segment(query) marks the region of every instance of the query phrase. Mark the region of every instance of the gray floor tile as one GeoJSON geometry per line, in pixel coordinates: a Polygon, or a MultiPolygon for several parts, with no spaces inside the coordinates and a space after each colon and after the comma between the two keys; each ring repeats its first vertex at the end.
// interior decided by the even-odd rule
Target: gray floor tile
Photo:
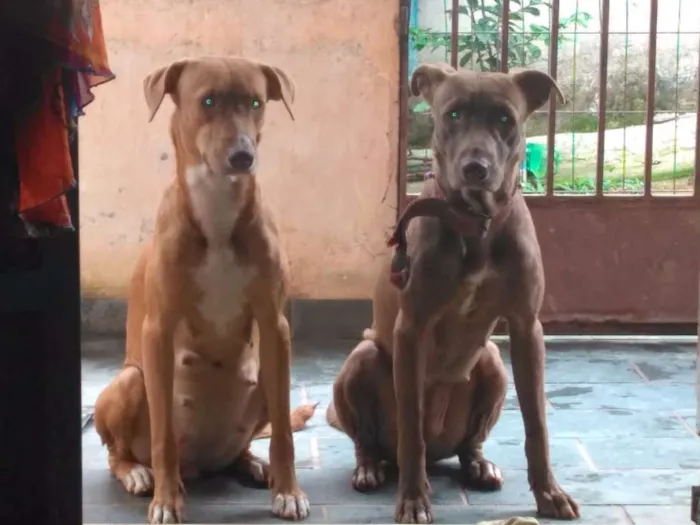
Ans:
{"type": "Polygon", "coordinates": [[[698,430],[696,418],[697,413],[696,409],[683,409],[675,411],[675,412],[678,417],[684,422],[688,429],[692,434],[696,435],[698,434],[698,430]]]}
{"type": "Polygon", "coordinates": [[[651,500],[658,505],[690,505],[690,486],[697,481],[697,473],[690,470],[637,470],[628,471],[588,473],[571,473],[560,470],[559,480],[581,504],[640,505],[648,504],[651,500]]]}
{"type": "Polygon", "coordinates": [[[338,433],[338,437],[326,437],[317,439],[318,455],[319,455],[321,468],[326,469],[342,469],[349,470],[354,469],[355,463],[354,444],[348,437],[338,433]]]}
{"type": "Polygon", "coordinates": [[[577,351],[571,352],[549,352],[547,357],[546,372],[546,380],[547,384],[572,383],[643,383],[643,379],[636,371],[630,360],[635,355],[628,352],[614,352],[610,354],[597,351],[593,352],[577,351]],[[576,366],[571,366],[571,362],[576,362],[576,366]]]}
{"type": "MultiPolygon", "coordinates": [[[[525,434],[522,416],[520,411],[503,411],[500,416],[498,421],[490,434],[489,439],[504,439],[508,440],[513,439],[524,439],[525,434]]],[[[551,419],[555,415],[548,413],[547,420],[551,419]]]]}
{"type": "Polygon", "coordinates": [[[101,525],[107,523],[111,525],[124,524],[146,523],[149,502],[148,498],[144,498],[137,503],[107,504],[95,504],[83,503],[83,521],[84,525],[99,524],[101,525]]]}
{"type": "MultiPolygon", "coordinates": [[[[524,439],[515,439],[508,440],[502,439],[498,440],[492,439],[487,440],[484,446],[484,451],[487,458],[495,463],[502,469],[527,469],[527,463],[524,446],[524,439]]],[[[550,455],[553,466],[571,468],[586,468],[586,462],[580,453],[576,440],[567,438],[551,438],[550,443],[550,455]]]]}
{"type": "MultiPolygon", "coordinates": [[[[691,485],[696,484],[700,467],[700,439],[690,431],[695,426],[694,345],[674,347],[654,353],[627,345],[589,352],[583,344],[564,351],[549,351],[547,361],[548,420],[551,457],[557,479],[584,508],[579,525],[632,525],[671,525],[687,522],[691,485]],[[630,519],[620,505],[626,505],[630,519]]],[[[313,504],[312,522],[339,522],[389,523],[392,519],[397,485],[394,476],[375,494],[361,494],[351,488],[350,479],[355,460],[351,439],[326,425],[325,410],[331,398],[333,380],[355,341],[340,346],[298,345],[294,350],[291,402],[294,407],[303,401],[320,403],[316,413],[303,431],[294,434],[298,478],[313,504]]],[[[533,515],[535,504],[527,480],[523,421],[511,380],[505,409],[485,446],[487,457],[502,467],[507,484],[497,493],[464,492],[457,482],[459,467],[456,457],[429,468],[436,523],[475,523],[481,520],[533,515]]],[[[108,472],[106,451],[88,418],[98,394],[118,372],[123,358],[123,340],[86,341],[83,364],[83,425],[84,505],[86,522],[143,523],[149,499],[130,496],[108,472]]],[[[277,522],[269,513],[269,490],[247,488],[231,477],[218,476],[187,483],[187,518],[191,523],[272,523],[277,522]]],[[[264,458],[268,458],[269,440],[259,440],[252,443],[252,451],[264,458]]],[[[509,353],[503,353],[510,374],[509,353]]],[[[555,521],[540,520],[541,525],[551,525],[555,521]]]]}
{"type": "MultiPolygon", "coordinates": [[[[689,504],[691,484],[697,483],[697,473],[689,470],[643,470],[608,472],[593,472],[576,469],[557,468],[554,473],[563,488],[581,505],[642,505],[652,500],[659,505],[678,505],[689,504]]],[[[534,498],[529,488],[526,471],[511,470],[504,471],[505,485],[499,493],[481,493],[467,490],[467,497],[471,505],[521,505],[534,504],[534,498]]]]}
{"type": "MultiPolygon", "coordinates": [[[[376,506],[353,506],[339,505],[326,507],[330,523],[378,523],[383,524],[392,523],[395,509],[394,505],[376,506]]],[[[463,505],[433,505],[433,511],[434,523],[456,523],[468,525],[474,525],[480,521],[512,517],[513,515],[509,511],[501,509],[491,509],[487,510],[463,505]]]]}
{"type": "Polygon", "coordinates": [[[621,437],[613,440],[607,438],[585,439],[582,442],[595,466],[600,469],[700,469],[700,438],[695,437],[688,433],[687,437],[671,438],[653,438],[633,439],[621,437]]]}
{"type": "Polygon", "coordinates": [[[691,524],[690,513],[690,506],[658,506],[646,505],[644,506],[626,506],[625,509],[635,525],[676,525],[691,524]]]}
{"type": "Polygon", "coordinates": [[[694,384],[695,380],[696,358],[696,351],[692,347],[689,351],[681,352],[665,352],[656,354],[649,352],[632,357],[632,361],[644,376],[653,383],[658,382],[681,383],[694,384]]]}
{"type": "MultiPolygon", "coordinates": [[[[394,505],[397,487],[395,476],[390,476],[386,483],[377,491],[369,493],[361,493],[354,490],[351,486],[352,469],[323,469],[319,470],[305,470],[298,473],[299,482],[314,504],[329,505],[394,505]]],[[[433,491],[432,500],[435,505],[461,505],[464,501],[462,491],[455,477],[456,471],[445,469],[436,474],[430,475],[430,481],[433,491]]]]}
{"type": "MultiPolygon", "coordinates": [[[[623,507],[617,506],[589,505],[580,507],[580,518],[574,522],[577,525],[631,525],[623,507]]],[[[551,519],[538,518],[539,525],[561,525],[562,521],[551,519]]]]}
{"type": "Polygon", "coordinates": [[[83,406],[94,406],[98,396],[101,392],[117,375],[121,369],[123,358],[117,359],[113,357],[103,358],[83,359],[81,365],[81,401],[83,406]]]}
{"type": "MultiPolygon", "coordinates": [[[[435,523],[456,523],[468,525],[474,525],[483,521],[506,519],[514,517],[535,517],[534,502],[532,506],[485,506],[477,505],[461,506],[433,505],[433,512],[435,523]]],[[[378,506],[353,506],[341,505],[333,506],[326,506],[330,523],[392,523],[394,512],[394,505],[378,506]]],[[[576,525],[631,525],[623,508],[618,506],[588,506],[581,508],[581,518],[575,521],[576,525]]],[[[542,518],[538,518],[540,525],[560,525],[561,521],[542,518]]]]}
{"type": "Polygon", "coordinates": [[[695,400],[694,386],[683,384],[597,384],[565,384],[547,385],[547,396],[555,410],[576,409],[601,410],[607,409],[626,410],[670,410],[694,408],[695,400]]]}
{"type": "MultiPolygon", "coordinates": [[[[187,523],[218,524],[243,523],[280,523],[280,520],[272,515],[269,505],[254,506],[238,504],[198,504],[190,501],[186,498],[185,518],[187,523]]],[[[129,505],[83,505],[83,522],[87,525],[94,523],[126,524],[145,523],[149,500],[145,497],[141,503],[129,505]]],[[[326,522],[324,507],[312,505],[311,514],[303,523],[322,523],[326,522]]]]}
{"type": "Polygon", "coordinates": [[[548,419],[550,437],[572,437],[589,438],[593,437],[608,438],[626,437],[630,438],[659,437],[687,437],[688,431],[685,425],[677,418],[672,410],[659,411],[654,409],[646,411],[609,408],[595,410],[556,410],[548,419]]]}

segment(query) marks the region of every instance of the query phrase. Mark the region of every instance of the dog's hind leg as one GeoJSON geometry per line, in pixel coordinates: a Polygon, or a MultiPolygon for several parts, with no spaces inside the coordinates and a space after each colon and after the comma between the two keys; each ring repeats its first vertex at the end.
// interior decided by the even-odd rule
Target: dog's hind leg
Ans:
{"type": "MultiPolygon", "coordinates": [[[[269,487],[270,477],[270,467],[269,463],[251,452],[249,443],[227,471],[235,475],[243,477],[257,487],[264,488],[269,487]]],[[[261,402],[257,425],[253,432],[253,440],[257,439],[266,438],[271,435],[271,428],[267,408],[261,402]]]]}
{"type": "Polygon", "coordinates": [[[364,339],[352,352],[343,365],[333,387],[333,401],[327,412],[327,418],[330,425],[345,432],[353,441],[355,446],[356,464],[352,479],[352,486],[359,491],[370,491],[376,489],[384,482],[385,476],[383,461],[387,459],[385,450],[395,450],[396,446],[395,430],[395,402],[393,398],[393,380],[391,370],[386,358],[377,347],[374,341],[364,339]]]}
{"type": "Polygon", "coordinates": [[[463,480],[470,488],[489,491],[501,489],[503,482],[503,477],[499,468],[483,456],[483,444],[498,420],[505,402],[508,377],[497,346],[489,341],[483,355],[473,371],[469,387],[468,416],[467,435],[457,451],[463,480]]]}
{"type": "Polygon", "coordinates": [[[134,457],[133,446],[137,438],[144,443],[143,449],[148,455],[150,442],[147,431],[143,437],[138,435],[146,422],[145,428],[147,429],[147,406],[144,379],[141,371],[137,367],[127,366],[120,373],[102,392],[96,401],[94,419],[95,428],[108,450],[109,467],[111,471],[129,493],[136,495],[144,495],[152,492],[154,485],[152,471],[148,466],[138,463],[134,457]]]}
{"type": "Polygon", "coordinates": [[[263,488],[269,487],[270,477],[270,467],[268,462],[256,456],[248,448],[240,454],[231,467],[232,472],[250,479],[256,486],[263,488]]]}

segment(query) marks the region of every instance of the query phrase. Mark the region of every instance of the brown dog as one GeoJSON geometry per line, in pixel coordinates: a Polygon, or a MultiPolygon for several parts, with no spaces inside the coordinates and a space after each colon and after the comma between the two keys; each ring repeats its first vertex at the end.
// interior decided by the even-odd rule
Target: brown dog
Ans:
{"type": "Polygon", "coordinates": [[[296,480],[290,411],[290,332],[283,311],[286,294],[286,262],[279,245],[277,230],[263,202],[254,173],[267,101],[282,100],[290,114],[295,87],[284,71],[241,58],[204,58],[180,60],[155,71],[144,80],[145,95],[152,119],[167,93],[176,102],[170,128],[176,155],[177,174],[160,203],[154,233],[136,266],[130,286],[125,367],[120,374],[101,394],[95,406],[95,427],[109,450],[109,468],[131,494],[154,493],[149,510],[149,523],[181,523],[184,506],[181,479],[204,472],[235,468],[272,487],[272,512],[281,518],[302,519],[309,514],[309,503],[296,480]],[[271,423],[270,468],[249,452],[250,440],[267,426],[271,423]]]}
{"type": "Polygon", "coordinates": [[[385,261],[374,292],[374,324],[344,364],[334,386],[334,403],[326,414],[330,423],[348,434],[355,442],[357,463],[352,482],[357,490],[373,489],[384,480],[380,462],[396,462],[399,469],[399,490],[395,518],[399,523],[425,523],[433,521],[425,463],[457,455],[468,485],[483,489],[499,489],[504,481],[498,468],[483,457],[482,444],[499,417],[506,395],[507,375],[496,345],[489,339],[499,318],[508,321],[515,383],[525,425],[529,479],[540,515],[565,519],[578,517],[578,505],[559,487],[551,468],[545,411],[543,331],[538,316],[543,299],[544,281],[541,256],[533,222],[519,187],[518,173],[525,146],[523,127],[528,117],[548,100],[552,89],[561,95],[555,82],[546,74],[529,70],[509,74],[456,71],[447,65],[421,65],[412,76],[411,90],[429,103],[434,117],[433,178],[427,181],[421,197],[407,208],[391,241],[398,246],[393,261],[385,261]],[[405,223],[418,216],[406,233],[405,223]]]}

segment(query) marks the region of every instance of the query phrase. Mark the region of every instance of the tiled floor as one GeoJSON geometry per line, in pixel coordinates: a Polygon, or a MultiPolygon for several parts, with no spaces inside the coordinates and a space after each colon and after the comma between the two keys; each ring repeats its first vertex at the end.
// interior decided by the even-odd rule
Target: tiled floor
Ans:
{"type": "MultiPolygon", "coordinates": [[[[547,383],[552,460],[560,483],[582,504],[581,525],[673,525],[689,523],[690,486],[700,483],[700,439],[695,434],[695,397],[694,388],[695,348],[691,345],[656,345],[644,347],[627,344],[587,351],[584,343],[548,352],[547,383]]],[[[297,344],[295,354],[292,402],[317,401],[321,404],[308,429],[295,435],[299,480],[313,502],[311,522],[352,523],[392,523],[395,484],[371,495],[354,492],[349,483],[353,460],[351,441],[325,424],[324,411],[331,394],[330,385],[352,343],[327,346],[297,344]]],[[[455,480],[457,461],[448,461],[431,470],[435,522],[469,524],[517,515],[533,515],[534,502],[528,487],[523,446],[524,430],[513,387],[505,411],[485,447],[488,456],[503,468],[506,484],[501,492],[488,494],[463,491],[455,480]]],[[[128,496],[108,473],[105,453],[89,420],[84,427],[84,519],[86,523],[143,523],[149,499],[128,496]]],[[[269,493],[265,490],[246,488],[225,476],[198,482],[187,487],[187,518],[190,523],[252,523],[275,522],[268,510],[269,493]]],[[[101,388],[113,377],[121,362],[121,341],[93,341],[85,344],[83,366],[83,400],[88,412],[101,388]],[[105,352],[116,357],[105,359],[105,352]]],[[[266,458],[267,440],[254,442],[254,451],[266,458]]]]}

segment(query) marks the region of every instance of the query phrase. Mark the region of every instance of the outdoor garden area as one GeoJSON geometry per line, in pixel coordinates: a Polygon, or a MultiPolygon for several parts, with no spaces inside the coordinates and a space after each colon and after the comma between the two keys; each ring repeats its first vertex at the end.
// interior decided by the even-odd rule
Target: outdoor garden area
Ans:
{"type": "MultiPolygon", "coordinates": [[[[594,194],[599,122],[599,90],[601,13],[599,0],[561,0],[558,41],[557,79],[567,103],[557,105],[554,160],[554,192],[560,194],[594,194]]],[[[611,2],[607,86],[607,98],[605,106],[604,193],[639,194],[643,191],[649,56],[649,2],[621,1],[611,2]]],[[[673,10],[659,9],[656,63],[656,83],[653,121],[652,194],[691,194],[696,137],[698,74],[698,39],[700,35],[700,19],[684,14],[684,0],[673,10]]],[[[501,0],[463,0],[459,7],[459,40],[457,48],[460,67],[484,71],[501,70],[501,31],[503,6],[501,0]]],[[[551,6],[547,0],[510,0],[508,48],[508,68],[527,67],[549,72],[548,60],[551,32],[551,6]]],[[[450,62],[452,2],[448,0],[414,0],[409,41],[409,72],[423,62],[450,62]]],[[[409,104],[408,194],[418,193],[425,173],[430,170],[432,119],[428,106],[417,97],[410,97],[409,104]]],[[[522,168],[522,184],[527,193],[543,193],[545,188],[548,116],[545,108],[530,119],[526,129],[526,159],[522,168]]]]}

